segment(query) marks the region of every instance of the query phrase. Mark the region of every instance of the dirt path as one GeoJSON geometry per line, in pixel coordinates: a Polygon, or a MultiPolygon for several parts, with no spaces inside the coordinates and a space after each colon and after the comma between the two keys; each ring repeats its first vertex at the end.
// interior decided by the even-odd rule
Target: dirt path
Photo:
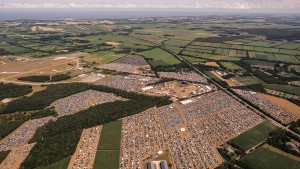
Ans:
{"type": "Polygon", "coordinates": [[[267,99],[268,100],[278,105],[283,108],[292,113],[299,118],[300,118],[300,106],[297,105],[293,103],[288,101],[288,100],[277,97],[271,95],[265,94],[260,93],[260,95],[267,99]]]}

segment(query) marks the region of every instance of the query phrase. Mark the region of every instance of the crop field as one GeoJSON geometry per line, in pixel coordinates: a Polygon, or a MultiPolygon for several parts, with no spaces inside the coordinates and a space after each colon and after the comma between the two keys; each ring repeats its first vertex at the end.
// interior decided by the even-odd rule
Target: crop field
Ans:
{"type": "Polygon", "coordinates": [[[122,120],[116,120],[118,121],[111,122],[103,125],[100,138],[97,149],[97,151],[94,164],[94,168],[96,169],[100,168],[111,169],[117,169],[119,166],[119,160],[121,136],[122,124],[122,120]]]}
{"type": "Polygon", "coordinates": [[[93,52],[92,54],[97,56],[99,59],[98,63],[102,64],[106,64],[114,61],[122,57],[123,56],[125,55],[123,54],[119,54],[118,52],[118,54],[113,52],[107,51],[100,51],[96,52],[93,52]]]}
{"type": "Polygon", "coordinates": [[[220,64],[228,69],[233,70],[239,70],[243,69],[243,68],[236,64],[231,62],[220,62],[220,64]]]}
{"type": "Polygon", "coordinates": [[[269,66],[273,67],[276,63],[275,62],[271,62],[258,60],[244,60],[242,61],[251,65],[267,66],[269,66]]]}
{"type": "Polygon", "coordinates": [[[245,132],[234,138],[229,141],[229,143],[237,145],[246,151],[250,149],[263,141],[268,138],[269,133],[276,129],[277,128],[270,123],[271,122],[265,121],[261,123],[245,132]]]}
{"type": "Polygon", "coordinates": [[[254,76],[236,76],[235,78],[239,81],[245,84],[246,85],[261,84],[259,83],[263,84],[267,83],[262,80],[254,76]]]}
{"type": "Polygon", "coordinates": [[[291,94],[300,96],[300,87],[288,85],[284,85],[270,84],[264,84],[263,86],[268,89],[279,91],[291,94]]]}
{"type": "Polygon", "coordinates": [[[67,169],[69,164],[70,160],[71,157],[67,157],[69,158],[65,158],[52,164],[42,167],[36,168],[39,169],[67,169]]]}
{"type": "Polygon", "coordinates": [[[97,150],[119,150],[120,148],[121,131],[122,125],[122,120],[119,120],[109,123],[103,125],[99,142],[97,150]]]}
{"type": "Polygon", "coordinates": [[[295,160],[274,152],[273,151],[263,147],[259,147],[259,148],[242,158],[241,161],[247,164],[248,165],[252,168],[257,169],[286,169],[284,168],[293,169],[299,169],[300,167],[300,161],[295,160]]]}
{"type": "Polygon", "coordinates": [[[119,160],[120,152],[118,151],[97,151],[93,168],[96,169],[118,169],[119,167],[119,160]]]}
{"type": "Polygon", "coordinates": [[[198,58],[186,56],[184,56],[182,57],[188,61],[188,62],[193,63],[201,63],[206,61],[206,60],[198,58]]]}
{"type": "Polygon", "coordinates": [[[170,54],[159,48],[156,48],[151,50],[142,52],[140,54],[144,56],[145,58],[149,60],[150,64],[154,67],[161,66],[165,66],[179,64],[180,62],[179,60],[170,54]]]}

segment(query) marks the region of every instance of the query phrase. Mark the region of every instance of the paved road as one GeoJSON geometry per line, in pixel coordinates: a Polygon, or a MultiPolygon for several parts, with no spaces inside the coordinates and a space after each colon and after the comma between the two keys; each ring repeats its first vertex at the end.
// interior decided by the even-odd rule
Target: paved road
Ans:
{"type": "Polygon", "coordinates": [[[238,97],[226,88],[223,87],[214,81],[209,77],[197,68],[192,64],[186,60],[176,53],[166,48],[165,47],[149,41],[147,40],[142,39],[130,36],[132,38],[133,38],[145,41],[155,46],[160,48],[165,51],[171,54],[181,61],[185,63],[191,67],[194,71],[212,81],[212,83],[225,92],[243,104],[261,116],[265,119],[269,121],[275,125],[291,133],[299,138],[300,138],[300,135],[292,131],[287,127],[284,126],[271,118],[267,116],[262,112],[249,104],[245,102],[238,97]]]}

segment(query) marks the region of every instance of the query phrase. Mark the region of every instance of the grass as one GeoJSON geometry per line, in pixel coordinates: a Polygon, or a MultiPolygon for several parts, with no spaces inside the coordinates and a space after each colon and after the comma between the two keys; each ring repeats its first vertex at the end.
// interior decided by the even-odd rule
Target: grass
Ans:
{"type": "Polygon", "coordinates": [[[233,70],[239,70],[244,69],[238,65],[234,64],[236,63],[228,62],[220,62],[220,64],[228,69],[233,70]]]}
{"type": "Polygon", "coordinates": [[[198,58],[185,56],[182,56],[183,58],[189,62],[194,63],[201,63],[206,61],[206,60],[198,58]]]}
{"type": "Polygon", "coordinates": [[[97,151],[94,164],[93,169],[118,169],[119,167],[119,156],[120,152],[118,151],[97,151]]]}
{"type": "Polygon", "coordinates": [[[247,131],[234,138],[229,141],[229,143],[237,145],[246,151],[250,149],[256,145],[267,139],[269,133],[275,129],[277,128],[270,123],[271,122],[265,121],[261,123],[247,131]]]}
{"type": "Polygon", "coordinates": [[[165,66],[178,64],[181,62],[173,56],[167,52],[159,48],[154,48],[154,49],[147,51],[141,52],[140,54],[144,56],[148,59],[149,59],[150,64],[154,67],[161,66],[165,66]]]}
{"type": "Polygon", "coordinates": [[[300,162],[296,160],[286,157],[277,153],[262,147],[260,147],[251,153],[241,159],[241,161],[245,163],[254,169],[299,169],[300,167],[300,162]]]}
{"type": "Polygon", "coordinates": [[[98,145],[98,150],[119,150],[120,148],[121,133],[122,125],[122,120],[117,120],[103,125],[101,133],[101,136],[98,145]]]}
{"type": "Polygon", "coordinates": [[[97,51],[99,52],[95,52],[91,53],[99,57],[99,63],[104,64],[106,64],[116,60],[122,57],[125,54],[117,54],[113,52],[105,51],[97,51]]]}
{"type": "Polygon", "coordinates": [[[264,84],[266,83],[262,80],[254,76],[236,76],[235,78],[239,81],[247,85],[259,84],[262,83],[260,84],[264,84]]]}
{"type": "Polygon", "coordinates": [[[272,67],[277,63],[273,62],[263,61],[257,60],[244,60],[242,61],[251,65],[267,66],[270,66],[272,67]]]}
{"type": "Polygon", "coordinates": [[[103,125],[100,138],[97,149],[97,151],[94,164],[94,169],[100,169],[98,168],[109,169],[118,169],[119,167],[120,146],[121,138],[122,120],[118,120],[103,125]]]}
{"type": "Polygon", "coordinates": [[[289,85],[285,85],[269,84],[264,84],[263,86],[268,89],[279,91],[292,94],[295,95],[296,95],[300,96],[300,87],[289,85]]]}
{"type": "Polygon", "coordinates": [[[37,168],[38,169],[67,169],[71,158],[71,156],[66,158],[65,158],[52,164],[45,166],[37,168]]]}

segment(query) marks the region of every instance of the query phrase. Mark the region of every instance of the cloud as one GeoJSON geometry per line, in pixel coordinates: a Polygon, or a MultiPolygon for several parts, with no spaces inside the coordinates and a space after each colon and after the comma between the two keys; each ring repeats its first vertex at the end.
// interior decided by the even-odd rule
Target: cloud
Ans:
{"type": "Polygon", "coordinates": [[[253,9],[268,8],[272,9],[279,8],[287,9],[292,8],[300,8],[300,0],[183,0],[145,0],[97,0],[84,0],[86,1],[78,0],[67,0],[63,1],[59,0],[25,0],[1,0],[5,3],[0,4],[0,8],[194,8],[198,9],[207,8],[212,8],[235,9],[253,9]]]}

